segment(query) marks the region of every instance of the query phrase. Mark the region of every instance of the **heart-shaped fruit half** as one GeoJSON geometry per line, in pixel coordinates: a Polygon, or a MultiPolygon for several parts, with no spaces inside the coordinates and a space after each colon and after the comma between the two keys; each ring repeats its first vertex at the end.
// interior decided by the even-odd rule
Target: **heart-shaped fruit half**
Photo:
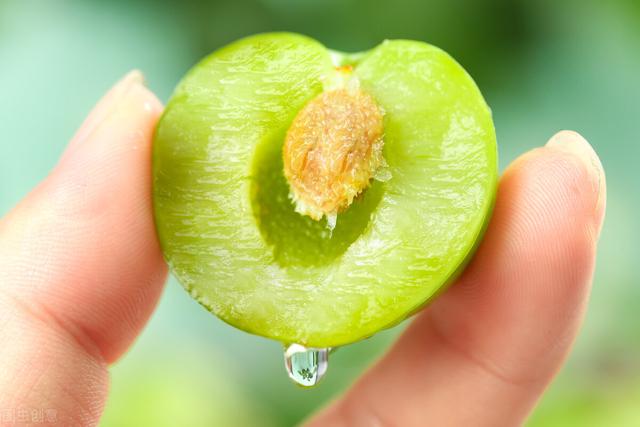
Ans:
{"type": "Polygon", "coordinates": [[[218,50],[196,65],[177,87],[156,130],[153,153],[153,185],[155,217],[162,249],[173,273],[194,298],[220,318],[237,328],[282,342],[322,348],[349,344],[396,324],[422,307],[459,273],[476,248],[488,222],[495,195],[497,176],[496,143],[491,113],[475,83],[462,67],[442,50],[418,41],[389,40],[366,52],[355,54],[338,53],[303,35],[274,33],[247,37],[218,50]]]}

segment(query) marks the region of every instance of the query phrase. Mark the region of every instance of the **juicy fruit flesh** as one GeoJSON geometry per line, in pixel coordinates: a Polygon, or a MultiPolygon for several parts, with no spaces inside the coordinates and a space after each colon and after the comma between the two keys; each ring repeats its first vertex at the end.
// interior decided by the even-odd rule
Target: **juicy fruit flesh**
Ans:
{"type": "Polygon", "coordinates": [[[387,41],[350,63],[362,87],[384,111],[384,155],[392,178],[385,182],[376,181],[340,215],[332,234],[323,223],[297,213],[289,196],[289,186],[283,172],[283,141],[296,115],[323,90],[323,81],[336,69],[328,49],[313,40],[294,34],[264,34],[241,40],[216,52],[192,69],[177,88],[158,127],[154,145],[154,201],[157,229],[165,256],[175,275],[197,300],[223,320],[244,330],[287,343],[297,342],[309,347],[331,347],[359,340],[402,320],[441,290],[468,260],[482,234],[492,206],[497,178],[495,134],[489,110],[473,81],[449,55],[430,45],[409,41],[387,41]]]}
{"type": "Polygon", "coordinates": [[[283,151],[284,169],[285,177],[290,185],[297,212],[319,221],[325,215],[329,220],[346,209],[357,195],[367,188],[374,174],[383,164],[382,150],[383,146],[383,118],[382,113],[372,97],[356,87],[336,89],[324,92],[312,100],[298,113],[286,135],[283,151]]]}

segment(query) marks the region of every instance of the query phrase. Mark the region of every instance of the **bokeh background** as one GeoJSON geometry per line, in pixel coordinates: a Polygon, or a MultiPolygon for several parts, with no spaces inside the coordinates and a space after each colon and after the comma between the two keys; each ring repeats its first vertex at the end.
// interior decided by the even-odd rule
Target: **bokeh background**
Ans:
{"type": "MultiPolygon", "coordinates": [[[[87,112],[112,83],[133,67],[144,71],[151,87],[165,102],[182,74],[203,56],[226,43],[251,33],[286,29],[311,35],[336,50],[355,51],[368,49],[388,37],[425,40],[450,52],[475,78],[493,110],[497,129],[502,168],[524,151],[544,143],[555,132],[566,127],[583,132],[600,154],[607,172],[609,204],[599,254],[594,289],[585,327],[567,364],[530,419],[529,426],[640,426],[640,272],[638,268],[640,225],[637,215],[640,203],[640,2],[633,0],[602,1],[578,0],[429,0],[366,1],[362,0],[233,0],[217,1],[123,0],[101,1],[59,0],[0,0],[0,215],[4,214],[50,170],[87,112]]],[[[113,369],[112,390],[103,421],[104,426],[293,426],[347,387],[396,337],[402,326],[335,353],[327,379],[316,390],[299,390],[286,379],[280,345],[233,329],[207,313],[172,279],[152,320],[134,347],[113,369]]]]}

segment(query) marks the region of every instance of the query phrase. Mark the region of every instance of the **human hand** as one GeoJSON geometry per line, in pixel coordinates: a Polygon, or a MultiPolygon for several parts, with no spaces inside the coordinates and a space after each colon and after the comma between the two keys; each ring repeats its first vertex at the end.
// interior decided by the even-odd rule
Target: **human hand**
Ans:
{"type": "MultiPolygon", "coordinates": [[[[523,155],[508,168],[500,183],[494,216],[477,255],[456,284],[418,316],[388,354],[345,395],[309,422],[313,426],[440,425],[513,426],[523,421],[564,360],[578,330],[586,306],[594,266],[595,248],[605,210],[605,180],[600,162],[588,143],[574,132],[560,132],[545,146],[523,155]]],[[[23,201],[0,222],[0,341],[0,408],[54,408],[58,424],[97,425],[105,401],[108,387],[108,365],[116,360],[134,340],[155,307],[167,274],[155,233],[151,205],[151,138],[163,106],[144,86],[140,73],[132,71],[105,96],[76,134],[55,170],[23,201]]]]}

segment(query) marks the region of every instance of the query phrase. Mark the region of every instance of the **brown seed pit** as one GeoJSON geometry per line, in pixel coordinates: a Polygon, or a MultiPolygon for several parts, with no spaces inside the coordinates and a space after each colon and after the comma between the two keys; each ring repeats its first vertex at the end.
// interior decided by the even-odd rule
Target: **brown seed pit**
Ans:
{"type": "Polygon", "coordinates": [[[323,92],[309,102],[296,116],[287,132],[283,149],[284,172],[290,187],[292,197],[296,205],[296,211],[317,220],[325,216],[330,220],[349,206],[357,196],[368,187],[374,174],[385,163],[382,156],[383,138],[383,113],[372,97],[357,87],[337,89],[323,92]]]}

